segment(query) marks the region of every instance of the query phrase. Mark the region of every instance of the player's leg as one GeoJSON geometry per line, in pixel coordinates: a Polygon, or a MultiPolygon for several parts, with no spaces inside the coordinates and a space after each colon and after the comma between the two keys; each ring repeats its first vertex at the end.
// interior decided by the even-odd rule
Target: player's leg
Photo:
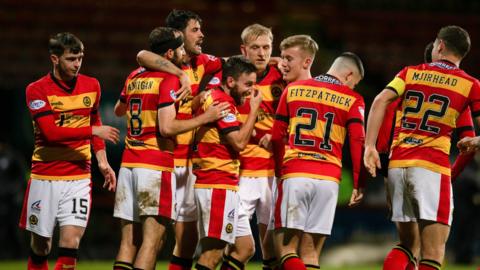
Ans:
{"type": "Polygon", "coordinates": [[[304,231],[301,240],[299,250],[300,257],[308,269],[320,269],[320,264],[319,259],[322,248],[327,236],[331,234],[338,197],[339,184],[335,182],[326,180],[308,179],[303,179],[303,183],[301,183],[308,191],[309,204],[304,231]]]}
{"type": "Polygon", "coordinates": [[[299,249],[299,253],[300,257],[308,270],[313,269],[320,269],[319,254],[320,254],[325,241],[327,237],[327,235],[307,233],[305,231],[302,235],[300,244],[299,249]]]}
{"type": "Polygon", "coordinates": [[[236,191],[222,189],[202,188],[195,188],[195,201],[197,205],[198,221],[198,226],[200,242],[201,254],[196,265],[196,269],[214,269],[221,261],[226,245],[235,243],[235,239],[239,215],[239,197],[236,191]]]}
{"type": "Polygon", "coordinates": [[[440,269],[444,258],[446,242],[450,231],[450,226],[452,221],[453,203],[453,197],[451,185],[450,176],[442,174],[421,168],[409,168],[409,178],[417,181],[409,183],[414,185],[414,192],[415,200],[418,205],[418,219],[421,243],[421,255],[422,259],[419,264],[419,269],[440,269]]]}
{"type": "Polygon", "coordinates": [[[312,188],[308,189],[302,188],[307,186],[308,182],[301,178],[288,178],[279,183],[277,191],[278,193],[275,206],[275,225],[274,240],[275,252],[281,264],[281,268],[286,270],[295,269],[306,269],[303,263],[297,253],[303,231],[307,222],[308,208],[308,198],[309,192],[312,188]]]}
{"type": "Polygon", "coordinates": [[[135,260],[134,264],[134,268],[145,269],[154,269],[156,262],[157,254],[163,245],[165,236],[166,227],[171,224],[171,220],[163,217],[157,216],[141,216],[142,223],[143,239],[142,243],[135,260]]]}
{"type": "Polygon", "coordinates": [[[55,224],[55,218],[58,207],[58,198],[54,198],[55,194],[52,182],[30,179],[28,183],[24,198],[22,211],[19,223],[20,228],[30,231],[30,250],[28,260],[28,269],[37,270],[41,270],[48,269],[48,263],[47,259],[51,250],[52,242],[51,236],[52,236],[55,224]],[[49,200],[44,199],[49,197],[49,200]]]}
{"type": "Polygon", "coordinates": [[[78,257],[78,250],[87,225],[91,206],[91,183],[90,179],[83,179],[85,180],[71,181],[67,181],[64,184],[63,193],[65,194],[59,204],[57,218],[60,228],[59,246],[58,257],[55,267],[55,269],[68,269],[75,268],[78,257]]]}
{"type": "Polygon", "coordinates": [[[200,244],[202,251],[199,257],[195,268],[203,270],[206,269],[216,269],[216,266],[220,263],[222,259],[223,253],[227,244],[228,243],[224,241],[216,238],[205,237],[200,240],[200,244]]]}
{"type": "Polygon", "coordinates": [[[195,176],[191,171],[191,167],[183,166],[177,166],[174,171],[176,178],[176,182],[177,186],[176,190],[177,212],[175,227],[175,240],[176,240],[172,258],[169,264],[169,270],[184,270],[192,268],[193,258],[197,245],[198,240],[196,208],[195,205],[193,191],[193,185],[195,181],[195,176]]]}
{"type": "Polygon", "coordinates": [[[393,247],[391,251],[387,255],[384,260],[383,269],[386,270],[403,269],[410,270],[414,270],[416,266],[416,258],[418,257],[420,250],[420,237],[417,222],[395,222],[400,242],[397,246],[393,247]]]}
{"type": "Polygon", "coordinates": [[[274,245],[274,238],[275,218],[274,220],[275,212],[275,204],[277,196],[277,183],[278,179],[271,177],[273,178],[271,187],[272,195],[270,206],[270,215],[267,224],[265,236],[263,240],[262,247],[266,251],[262,251],[263,260],[262,261],[262,269],[266,270],[270,270],[277,269],[279,262],[277,257],[276,257],[274,245]]]}
{"type": "Polygon", "coordinates": [[[142,243],[135,260],[133,267],[143,269],[154,269],[156,261],[157,254],[163,245],[166,228],[171,225],[175,212],[174,196],[175,190],[175,179],[171,172],[154,170],[141,168],[133,168],[133,176],[136,180],[137,186],[136,194],[139,214],[142,225],[142,243]]]}
{"type": "Polygon", "coordinates": [[[133,269],[133,263],[135,259],[137,252],[141,245],[142,235],[142,228],[140,223],[130,221],[121,219],[121,240],[119,250],[116,257],[113,270],[133,269]]]}
{"type": "Polygon", "coordinates": [[[119,218],[121,223],[121,238],[120,245],[113,268],[115,270],[133,269],[133,265],[137,252],[141,245],[142,235],[140,220],[138,216],[138,210],[135,202],[137,201],[136,194],[136,178],[133,177],[133,173],[131,168],[122,167],[119,172],[115,194],[114,217],[119,218]]]}
{"type": "Polygon", "coordinates": [[[262,259],[265,265],[268,268],[275,263],[276,259],[274,250],[273,245],[273,230],[268,230],[268,225],[270,221],[272,213],[273,205],[273,189],[275,185],[274,182],[275,181],[274,177],[267,177],[262,181],[261,192],[262,192],[259,201],[257,205],[256,213],[257,219],[260,243],[262,254],[262,259]]]}

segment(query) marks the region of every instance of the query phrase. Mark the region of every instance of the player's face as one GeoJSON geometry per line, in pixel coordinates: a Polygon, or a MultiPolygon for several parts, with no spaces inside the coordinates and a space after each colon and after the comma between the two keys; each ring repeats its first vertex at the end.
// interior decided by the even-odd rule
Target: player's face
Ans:
{"type": "Polygon", "coordinates": [[[241,48],[242,54],[255,65],[258,71],[264,71],[266,68],[270,59],[272,51],[272,40],[266,35],[262,35],[254,39],[249,40],[247,43],[242,45],[241,48]]]}
{"type": "Polygon", "coordinates": [[[72,53],[68,48],[63,54],[63,55],[59,57],[55,55],[51,55],[51,58],[54,65],[55,70],[62,80],[67,81],[71,80],[78,75],[82,64],[84,53],[81,51],[77,53],[72,53]]]}
{"type": "Polygon", "coordinates": [[[306,54],[298,47],[296,46],[285,49],[281,51],[281,59],[282,57],[281,66],[281,70],[284,80],[288,82],[293,82],[299,79],[304,69],[309,67],[307,62],[306,64],[306,58],[307,60],[306,54]]]}
{"type": "Polygon", "coordinates": [[[184,47],[184,44],[181,45],[181,46],[174,50],[173,59],[172,57],[171,62],[175,64],[177,67],[181,67],[185,62],[186,54],[184,47]]]}
{"type": "Polygon", "coordinates": [[[192,19],[190,20],[189,20],[187,25],[183,33],[184,34],[185,50],[188,54],[193,55],[198,55],[202,53],[202,48],[201,46],[203,42],[204,36],[201,30],[201,26],[199,21],[192,19]]]}
{"type": "Polygon", "coordinates": [[[252,91],[254,90],[256,81],[256,73],[242,73],[237,80],[233,80],[233,82],[230,93],[232,97],[235,101],[237,105],[243,104],[245,98],[249,96],[252,91]]]}

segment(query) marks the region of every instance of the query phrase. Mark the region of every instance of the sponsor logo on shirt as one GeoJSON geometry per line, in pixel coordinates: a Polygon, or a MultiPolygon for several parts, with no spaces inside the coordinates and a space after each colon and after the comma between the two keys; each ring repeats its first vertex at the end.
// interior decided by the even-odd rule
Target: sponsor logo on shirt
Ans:
{"type": "Polygon", "coordinates": [[[43,108],[46,104],[46,102],[42,100],[34,100],[29,103],[29,108],[32,110],[37,110],[43,108]]]}
{"type": "Polygon", "coordinates": [[[210,81],[209,82],[210,85],[216,85],[220,84],[220,79],[217,77],[212,77],[210,81]]]}
{"type": "Polygon", "coordinates": [[[174,89],[170,90],[170,97],[174,100],[178,99],[177,98],[177,97],[174,90],[172,90],[174,89]]]}
{"type": "Polygon", "coordinates": [[[229,113],[221,120],[227,123],[231,123],[236,121],[237,119],[235,115],[236,114],[230,113],[229,113]]]}
{"type": "Polygon", "coordinates": [[[209,60],[212,61],[214,61],[218,58],[212,55],[206,54],[209,60]]]}
{"type": "Polygon", "coordinates": [[[362,115],[363,118],[364,116],[364,108],[363,107],[359,107],[358,109],[360,114],[362,115]]]}

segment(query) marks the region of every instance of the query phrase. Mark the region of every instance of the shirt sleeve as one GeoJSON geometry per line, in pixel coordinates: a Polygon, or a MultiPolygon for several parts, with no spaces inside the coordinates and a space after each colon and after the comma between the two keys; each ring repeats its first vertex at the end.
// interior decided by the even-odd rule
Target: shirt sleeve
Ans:
{"type": "Polygon", "coordinates": [[[281,170],[283,163],[283,159],[285,151],[285,144],[284,139],[287,136],[289,123],[290,121],[288,113],[288,109],[286,97],[287,97],[287,90],[285,90],[282,95],[279,101],[272,130],[272,136],[271,140],[272,144],[273,155],[275,163],[275,175],[280,178],[281,174],[281,170]]]}
{"type": "Polygon", "coordinates": [[[365,139],[364,120],[364,114],[365,106],[363,98],[359,97],[355,102],[349,112],[349,118],[347,121],[347,126],[349,138],[350,146],[350,150],[352,162],[354,188],[363,188],[365,185],[365,174],[362,174],[362,171],[366,171],[362,167],[363,148],[365,139]]]}
{"type": "Polygon", "coordinates": [[[480,82],[477,80],[475,80],[472,86],[469,96],[470,103],[469,103],[473,118],[474,116],[475,118],[480,116],[480,82]]]}
{"type": "MultiPolygon", "coordinates": [[[[101,117],[99,111],[98,111],[101,98],[101,90],[99,82],[97,80],[97,98],[91,112],[91,125],[94,126],[102,126],[102,122],[101,117]]],[[[105,141],[97,136],[93,136],[92,139],[92,144],[94,153],[98,152],[97,151],[105,149],[105,141]]]]}
{"type": "Polygon", "coordinates": [[[177,77],[172,75],[171,76],[169,75],[163,80],[159,86],[159,95],[158,104],[157,108],[159,109],[174,104],[176,99],[176,94],[175,94],[179,89],[180,87],[180,83],[177,77]]]}
{"type": "Polygon", "coordinates": [[[218,72],[222,69],[222,59],[214,56],[213,55],[205,54],[205,64],[204,62],[205,70],[205,74],[214,74],[218,72]]]}
{"type": "Polygon", "coordinates": [[[52,109],[45,94],[42,90],[31,84],[27,87],[26,92],[26,103],[33,120],[35,120],[39,117],[51,114],[53,113],[52,109]]]}
{"type": "Polygon", "coordinates": [[[405,82],[406,76],[408,69],[408,67],[406,67],[398,73],[395,77],[386,87],[386,89],[388,89],[392,90],[396,92],[398,96],[402,96],[405,91],[405,87],[406,83],[405,82]]]}

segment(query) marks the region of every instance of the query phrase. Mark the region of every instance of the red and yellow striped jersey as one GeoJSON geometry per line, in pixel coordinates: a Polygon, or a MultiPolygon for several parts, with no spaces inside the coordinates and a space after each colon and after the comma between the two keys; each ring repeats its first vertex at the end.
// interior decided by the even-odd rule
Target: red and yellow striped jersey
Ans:
{"type": "MultiPolygon", "coordinates": [[[[206,74],[213,74],[217,72],[221,69],[222,65],[221,59],[207,54],[200,54],[200,55],[193,57],[189,65],[182,66],[182,68],[188,75],[191,82],[192,94],[182,101],[181,100],[177,115],[177,119],[182,120],[192,119],[192,98],[198,94],[198,88],[201,81],[206,74]]],[[[175,161],[175,166],[187,166],[187,161],[190,155],[189,152],[189,147],[192,143],[194,130],[176,135],[177,144],[174,151],[175,161]]]]}
{"type": "Polygon", "coordinates": [[[26,90],[26,101],[33,120],[35,140],[34,149],[32,157],[32,165],[31,178],[45,180],[77,180],[90,178],[91,156],[91,126],[94,118],[100,119],[97,111],[101,94],[99,82],[94,78],[80,74],[72,81],[71,88],[59,81],[51,73],[30,84],[26,90]],[[90,128],[88,137],[79,135],[78,139],[73,139],[53,142],[47,140],[47,136],[43,134],[37,123],[40,118],[49,115],[53,115],[56,127],[61,127],[80,130],[90,128]]]}
{"type": "MultiPolygon", "coordinates": [[[[262,95],[262,102],[257,114],[257,120],[254,127],[255,135],[251,139],[244,150],[240,154],[240,175],[250,177],[261,177],[274,176],[274,161],[272,152],[258,145],[260,139],[266,134],[271,134],[271,130],[273,126],[274,118],[278,103],[285,85],[280,72],[273,66],[268,66],[263,76],[258,76],[256,87],[262,95]]],[[[240,115],[240,121],[244,124],[250,111],[250,104],[248,100],[243,105],[238,107],[240,115]]]]}
{"type": "MultiPolygon", "coordinates": [[[[260,139],[266,134],[271,134],[271,130],[273,126],[274,118],[280,97],[285,86],[282,75],[275,66],[269,65],[262,75],[258,77],[256,87],[262,95],[262,102],[257,114],[257,120],[254,127],[255,132],[244,150],[240,154],[240,176],[257,177],[261,177],[274,176],[274,161],[272,152],[258,145],[260,139]]],[[[244,124],[250,111],[250,104],[248,98],[243,105],[237,107],[240,114],[240,121],[244,124]]],[[[211,80],[208,87],[215,87],[221,85],[222,72],[218,72],[211,80]]]]}
{"type": "Polygon", "coordinates": [[[179,89],[180,83],[176,76],[163,72],[159,72],[149,71],[142,67],[132,72],[128,77],[126,81],[120,97],[120,102],[127,104],[127,135],[125,139],[125,148],[123,153],[121,166],[132,168],[136,167],[167,171],[172,171],[174,164],[173,159],[174,139],[162,137],[159,132],[158,121],[158,109],[163,107],[172,105],[175,101],[175,92],[179,89]]]}
{"type": "Polygon", "coordinates": [[[474,116],[478,116],[480,112],[480,85],[479,81],[470,76],[450,62],[444,61],[440,61],[432,63],[406,67],[388,84],[387,88],[395,91],[401,99],[400,109],[397,111],[393,142],[389,168],[404,167],[421,167],[450,176],[450,166],[449,157],[451,141],[451,133],[455,126],[460,113],[469,105],[474,116]]]}
{"type": "Polygon", "coordinates": [[[239,116],[234,100],[220,88],[215,89],[209,90],[204,103],[198,113],[203,113],[215,102],[226,102],[230,103],[230,111],[227,116],[212,123],[200,127],[196,133],[192,162],[193,166],[193,171],[196,176],[195,188],[216,188],[237,190],[239,179],[239,154],[229,144],[224,136],[230,132],[239,130],[241,125],[240,121],[238,120],[239,116]]]}
{"type": "Polygon", "coordinates": [[[341,83],[338,79],[329,75],[321,75],[311,79],[299,81],[289,84],[283,92],[277,111],[272,138],[276,153],[281,151],[275,142],[280,142],[287,135],[289,148],[285,152],[281,169],[281,178],[304,177],[334,181],[339,182],[341,178],[342,158],[342,148],[348,131],[350,142],[354,175],[354,183],[357,187],[361,163],[362,147],[364,143],[364,101],[360,95],[341,83]]]}

